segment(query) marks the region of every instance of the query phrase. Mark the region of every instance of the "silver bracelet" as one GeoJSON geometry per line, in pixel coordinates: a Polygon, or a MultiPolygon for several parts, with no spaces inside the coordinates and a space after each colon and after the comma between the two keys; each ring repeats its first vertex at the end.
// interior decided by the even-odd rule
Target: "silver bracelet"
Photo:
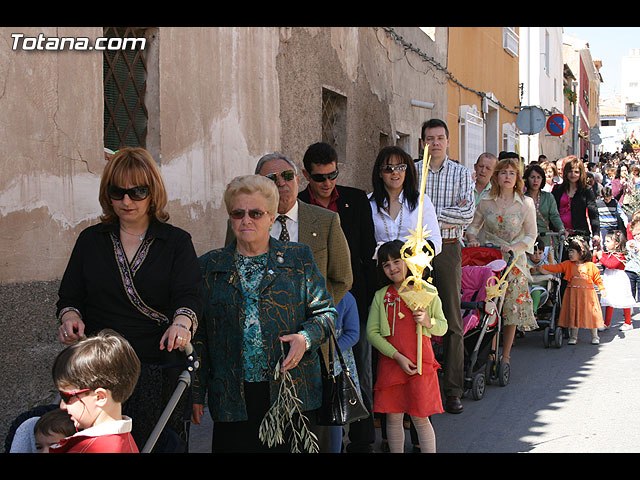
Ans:
{"type": "Polygon", "coordinates": [[[190,332],[190,329],[186,326],[180,323],[172,323],[172,326],[177,326],[182,328],[190,332]]]}
{"type": "Polygon", "coordinates": [[[308,351],[311,347],[311,341],[309,335],[305,330],[302,330],[297,333],[301,334],[304,337],[305,341],[305,351],[308,351]]]}
{"type": "Polygon", "coordinates": [[[82,315],[81,313],[77,308],[73,307],[64,307],[66,308],[61,309],[58,315],[58,319],[61,324],[62,322],[62,318],[64,315],[70,311],[76,312],[82,321],[82,315]]]}

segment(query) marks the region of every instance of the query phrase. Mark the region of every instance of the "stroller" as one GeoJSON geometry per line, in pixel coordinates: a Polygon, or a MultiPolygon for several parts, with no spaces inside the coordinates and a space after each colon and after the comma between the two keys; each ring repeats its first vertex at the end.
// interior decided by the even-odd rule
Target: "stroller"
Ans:
{"type": "MultiPolygon", "coordinates": [[[[561,307],[562,296],[561,291],[561,274],[552,274],[536,274],[532,276],[534,283],[546,282],[546,289],[548,295],[542,299],[536,313],[537,321],[539,328],[535,331],[543,331],[543,344],[546,349],[552,346],[556,348],[561,348],[563,344],[564,333],[562,328],[557,325],[561,307]]],[[[552,250],[555,262],[560,262],[562,258],[563,247],[564,243],[564,236],[556,232],[546,232],[539,235],[544,236],[552,237],[552,250]]]]}
{"type": "Polygon", "coordinates": [[[199,367],[199,361],[196,353],[191,343],[188,343],[184,350],[185,358],[185,364],[184,369],[178,377],[178,383],[173,393],[159,419],[143,448],[140,453],[151,453],[154,447],[160,438],[163,431],[176,407],[182,395],[185,391],[192,383],[194,378],[195,372],[199,367]]]}
{"type": "Polygon", "coordinates": [[[464,379],[465,393],[470,392],[475,400],[480,400],[484,395],[486,384],[497,380],[500,386],[507,386],[510,376],[510,364],[500,360],[500,346],[499,337],[501,330],[501,311],[506,285],[505,279],[515,260],[512,251],[506,263],[503,259],[502,252],[491,245],[476,247],[470,247],[462,249],[462,288],[461,305],[463,322],[464,352],[464,379]]]}

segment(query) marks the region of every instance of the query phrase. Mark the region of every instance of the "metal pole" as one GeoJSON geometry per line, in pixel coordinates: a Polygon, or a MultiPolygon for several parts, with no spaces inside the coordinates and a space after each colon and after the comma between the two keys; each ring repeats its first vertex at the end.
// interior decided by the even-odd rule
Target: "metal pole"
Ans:
{"type": "Polygon", "coordinates": [[[184,349],[187,361],[187,368],[179,375],[176,388],[148,439],[141,453],[150,453],[179,401],[183,393],[191,384],[191,373],[195,371],[199,366],[199,362],[197,356],[191,343],[188,343],[184,349]]]}
{"type": "Polygon", "coordinates": [[[578,82],[573,81],[572,84],[574,90],[576,101],[574,105],[574,112],[573,133],[573,137],[572,141],[573,145],[573,155],[578,156],[577,150],[578,148],[578,130],[579,132],[578,123],[578,104],[579,100],[577,92],[578,82]]]}
{"type": "Polygon", "coordinates": [[[159,420],[146,443],[141,453],[150,453],[157,441],[161,433],[168,421],[183,393],[191,381],[191,378],[189,372],[185,371],[180,374],[177,387],[164,410],[159,420]]]}

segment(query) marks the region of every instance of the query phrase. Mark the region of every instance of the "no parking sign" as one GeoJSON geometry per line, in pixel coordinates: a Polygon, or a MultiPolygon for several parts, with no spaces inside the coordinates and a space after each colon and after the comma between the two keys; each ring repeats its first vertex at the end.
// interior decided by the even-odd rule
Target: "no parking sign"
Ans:
{"type": "Polygon", "coordinates": [[[549,117],[547,121],[547,129],[549,133],[553,136],[558,136],[562,135],[568,131],[569,127],[569,120],[565,115],[561,114],[554,114],[549,117]]]}

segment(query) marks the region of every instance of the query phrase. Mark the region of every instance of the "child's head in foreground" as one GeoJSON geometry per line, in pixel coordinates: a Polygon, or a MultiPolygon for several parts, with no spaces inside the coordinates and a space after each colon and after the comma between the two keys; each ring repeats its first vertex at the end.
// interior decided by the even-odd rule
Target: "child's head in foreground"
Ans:
{"type": "Polygon", "coordinates": [[[135,352],[127,340],[112,330],[103,330],[99,334],[82,339],[63,350],[55,359],[52,370],[53,381],[61,396],[60,408],[67,411],[77,429],[85,429],[108,420],[119,419],[121,404],[129,398],[135,388],[140,372],[140,362],[135,352]]]}
{"type": "Polygon", "coordinates": [[[49,447],[62,439],[72,435],[77,432],[68,413],[62,409],[54,409],[46,413],[39,418],[35,424],[34,429],[34,434],[37,453],[49,453],[49,447]]]}

